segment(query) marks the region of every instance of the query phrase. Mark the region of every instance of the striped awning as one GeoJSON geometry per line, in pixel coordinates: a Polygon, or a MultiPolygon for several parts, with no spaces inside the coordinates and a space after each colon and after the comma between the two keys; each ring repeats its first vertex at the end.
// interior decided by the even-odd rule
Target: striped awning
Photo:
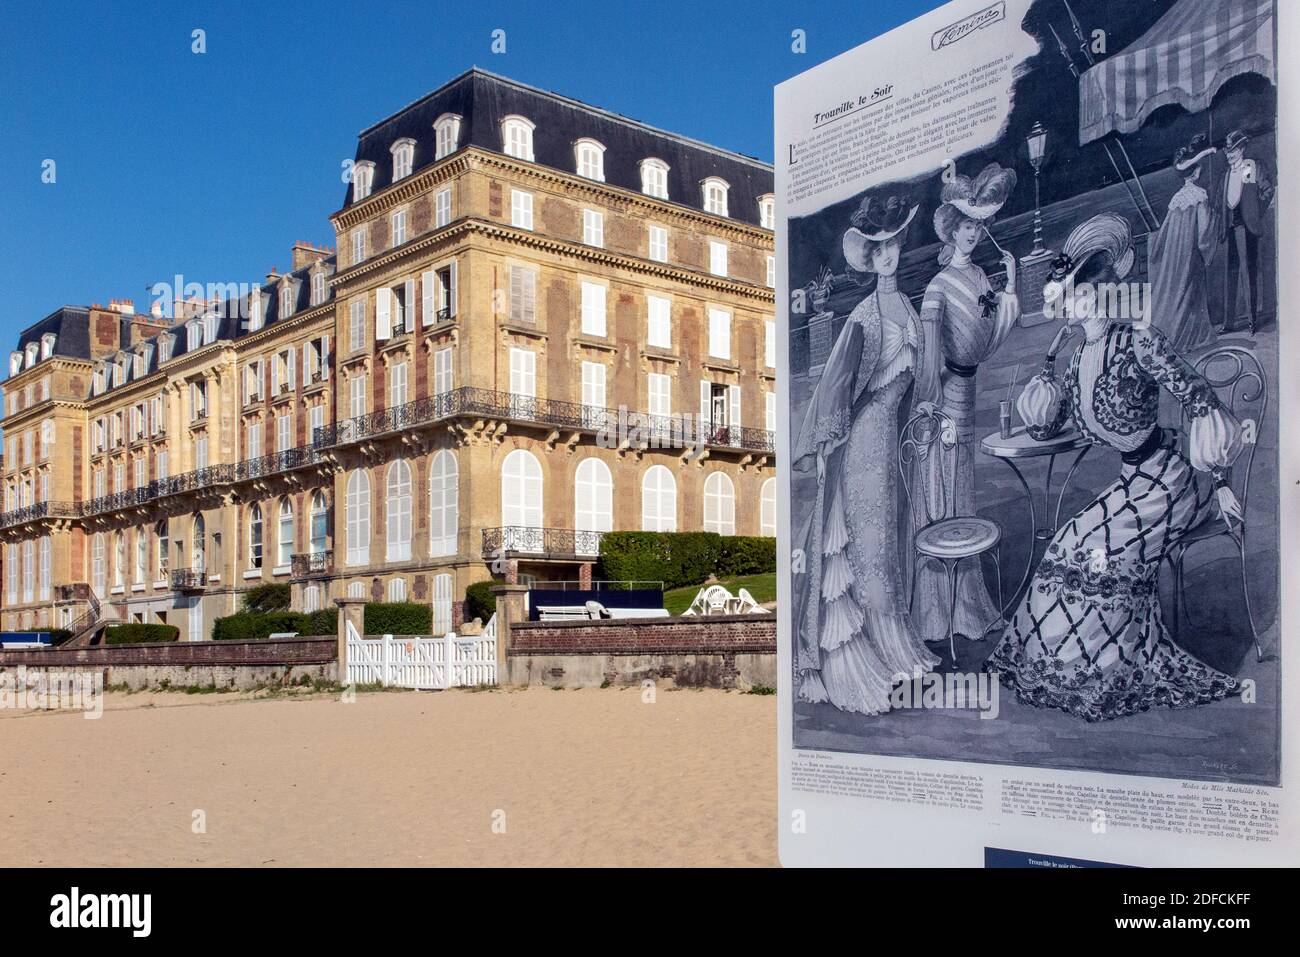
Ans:
{"type": "Polygon", "coordinates": [[[1180,0],[1138,42],[1086,71],[1080,79],[1080,144],[1085,144],[1114,131],[1127,134],[1136,131],[1157,108],[1176,103],[1194,114],[1207,108],[1217,91],[1231,78],[1246,73],[1259,73],[1275,83],[1275,0],[1180,0]]]}

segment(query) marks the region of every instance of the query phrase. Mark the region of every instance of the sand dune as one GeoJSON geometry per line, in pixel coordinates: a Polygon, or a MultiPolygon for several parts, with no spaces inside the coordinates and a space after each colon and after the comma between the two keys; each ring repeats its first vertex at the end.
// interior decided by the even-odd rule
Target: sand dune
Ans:
{"type": "Polygon", "coordinates": [[[347,705],[335,695],[256,699],[246,695],[110,694],[103,718],[88,721],[78,714],[0,711],[0,865],[250,865],[285,866],[328,865],[775,865],[775,698],[717,691],[659,690],[653,703],[643,703],[640,689],[524,690],[370,693],[347,705]],[[193,833],[196,810],[204,813],[206,833],[193,833]]]}

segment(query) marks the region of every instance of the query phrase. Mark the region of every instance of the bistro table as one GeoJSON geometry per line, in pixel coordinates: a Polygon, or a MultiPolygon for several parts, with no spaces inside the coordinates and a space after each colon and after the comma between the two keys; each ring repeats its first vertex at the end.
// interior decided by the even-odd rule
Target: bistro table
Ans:
{"type": "Polygon", "coordinates": [[[1068,428],[1050,440],[1039,441],[1028,434],[1026,427],[1022,426],[1013,429],[1010,437],[1003,437],[1000,431],[992,433],[983,439],[980,446],[982,453],[1003,461],[1008,465],[1024,490],[1028,501],[1031,536],[1025,572],[1010,600],[1001,610],[1005,621],[1008,610],[1014,606],[1028,585],[1035,566],[1040,542],[1045,547],[1059,527],[1062,503],[1072,477],[1092,446],[1091,441],[1074,428],[1068,428]],[[1044,521],[1051,517],[1051,524],[1039,528],[1033,493],[1018,462],[1047,457],[1047,466],[1043,489],[1044,521]],[[1057,455],[1078,452],[1066,475],[1056,498],[1055,511],[1052,510],[1051,484],[1057,455]]]}

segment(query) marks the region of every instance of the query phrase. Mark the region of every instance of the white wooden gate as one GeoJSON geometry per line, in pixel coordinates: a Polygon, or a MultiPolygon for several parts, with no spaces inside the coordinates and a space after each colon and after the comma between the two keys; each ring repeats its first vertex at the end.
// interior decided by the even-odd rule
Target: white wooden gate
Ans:
{"type": "Polygon", "coordinates": [[[382,686],[432,690],[497,683],[497,660],[496,616],[494,615],[480,636],[461,636],[451,633],[438,637],[395,638],[389,634],[377,639],[364,639],[351,623],[347,623],[347,684],[378,684],[382,686]]]}

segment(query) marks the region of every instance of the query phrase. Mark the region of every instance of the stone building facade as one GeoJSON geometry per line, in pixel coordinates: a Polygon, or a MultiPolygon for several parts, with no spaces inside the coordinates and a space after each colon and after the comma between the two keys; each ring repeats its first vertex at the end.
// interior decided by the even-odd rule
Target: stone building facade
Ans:
{"type": "Polygon", "coordinates": [[[589,580],[604,530],[711,530],[729,534],[775,534],[775,364],[770,166],[473,69],[361,134],[343,206],[331,216],[338,253],[297,244],[290,270],[231,294],[178,303],[173,320],[135,316],[124,308],[59,311],[24,332],[6,383],[5,512],[0,518],[5,629],[64,625],[93,615],[178,624],[184,637],[207,637],[213,618],[236,610],[241,591],[268,580],[292,583],[294,607],[312,611],[345,594],[432,604],[436,631],[456,626],[466,586],[481,579],[589,580]],[[24,403],[29,384],[49,379],[50,398],[24,403]],[[49,449],[38,442],[41,428],[53,433],[49,449]],[[91,336],[70,331],[88,321],[91,336]]]}

